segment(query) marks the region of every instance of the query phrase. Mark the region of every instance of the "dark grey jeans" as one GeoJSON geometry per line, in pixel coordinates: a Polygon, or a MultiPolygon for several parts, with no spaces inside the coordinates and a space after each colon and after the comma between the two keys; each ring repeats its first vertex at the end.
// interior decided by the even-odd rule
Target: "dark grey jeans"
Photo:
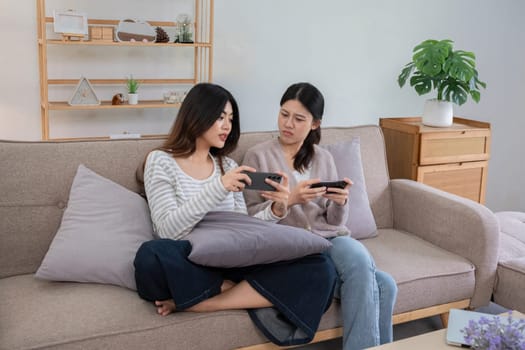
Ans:
{"type": "Polygon", "coordinates": [[[272,342],[280,346],[303,344],[312,340],[323,314],[331,304],[336,278],[336,271],[329,257],[323,254],[316,254],[289,261],[237,268],[212,268],[195,264],[188,260],[192,244],[184,240],[159,239],[143,243],[136,255],[134,263],[137,288],[140,297],[149,301],[173,299],[177,310],[181,311],[219,293],[223,280],[227,279],[236,282],[246,280],[251,286],[272,303],[275,307],[248,310],[253,321],[272,342]]]}

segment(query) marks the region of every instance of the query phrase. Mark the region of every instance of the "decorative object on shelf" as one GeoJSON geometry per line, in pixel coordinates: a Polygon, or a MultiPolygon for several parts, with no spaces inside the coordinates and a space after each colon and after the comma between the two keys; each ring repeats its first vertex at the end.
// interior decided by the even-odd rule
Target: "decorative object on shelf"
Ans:
{"type": "Polygon", "coordinates": [[[81,77],[71,97],[68,102],[70,106],[95,106],[100,105],[100,101],[97,96],[90,82],[85,77],[81,77]]]}
{"type": "Polygon", "coordinates": [[[168,43],[170,39],[169,36],[165,30],[159,26],[158,25],[155,29],[156,33],[156,43],[168,43]]]}
{"type": "Polygon", "coordinates": [[[116,37],[118,41],[125,41],[134,42],[138,41],[147,42],[155,42],[156,36],[156,32],[154,28],[148,23],[144,21],[135,20],[131,19],[120,20],[117,29],[116,37]]]}
{"type": "Polygon", "coordinates": [[[133,105],[139,104],[138,103],[138,95],[137,91],[140,85],[139,81],[133,78],[132,74],[127,80],[126,84],[128,92],[128,104],[133,105]]]}
{"type": "Polygon", "coordinates": [[[163,97],[164,103],[169,104],[182,103],[185,97],[186,97],[187,91],[171,91],[164,93],[164,99],[163,97]]]}
{"type": "Polygon", "coordinates": [[[191,21],[191,17],[187,14],[181,14],[177,16],[176,37],[174,43],[193,43],[193,29],[191,21]]]}
{"type": "Polygon", "coordinates": [[[53,16],[54,32],[62,34],[62,41],[71,40],[74,38],[79,39],[83,39],[88,33],[88,26],[87,15],[84,13],[69,9],[70,10],[53,10],[53,16]]]}
{"type": "Polygon", "coordinates": [[[473,349],[478,350],[486,350],[490,349],[499,350],[523,349],[525,342],[525,319],[516,320],[512,318],[512,312],[508,312],[507,322],[502,322],[501,317],[491,317],[491,314],[486,317],[482,317],[478,320],[470,320],[468,326],[461,330],[464,335],[465,342],[473,349]]]}
{"type": "Polygon", "coordinates": [[[90,25],[89,28],[89,39],[95,41],[100,41],[111,42],[115,41],[115,31],[113,26],[100,26],[90,25]]]}
{"type": "Polygon", "coordinates": [[[399,87],[403,87],[410,76],[410,83],[419,95],[427,94],[433,89],[437,89],[437,98],[426,101],[423,116],[422,123],[428,126],[443,127],[451,126],[453,121],[453,113],[452,102],[460,105],[465,104],[469,94],[476,103],[480,101],[480,87],[486,88],[486,84],[478,79],[478,73],[476,69],[474,53],[461,50],[453,50],[453,41],[447,39],[438,41],[431,39],[422,42],[413,49],[412,61],[406,64],[398,78],[399,87]]]}
{"type": "Polygon", "coordinates": [[[114,95],[112,99],[112,105],[119,105],[123,104],[124,100],[123,94],[122,93],[118,93],[114,95]]]}

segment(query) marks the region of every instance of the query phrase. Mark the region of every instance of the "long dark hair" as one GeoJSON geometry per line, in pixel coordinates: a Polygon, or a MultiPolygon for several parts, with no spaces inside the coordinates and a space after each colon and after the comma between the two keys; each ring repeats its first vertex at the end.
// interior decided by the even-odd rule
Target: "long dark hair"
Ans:
{"type": "MultiPolygon", "coordinates": [[[[232,128],[230,132],[223,148],[218,148],[212,147],[209,152],[218,158],[221,173],[224,174],[223,157],[232,152],[237,146],[240,135],[240,119],[238,106],[232,94],[227,90],[219,85],[208,83],[199,83],[192,87],[185,98],[182,104],[166,141],[158,149],[171,154],[175,157],[180,156],[188,156],[194,153],[196,149],[196,142],[197,138],[205,133],[216,121],[221,115],[227,102],[231,103],[233,115],[232,128]]],[[[139,187],[138,193],[146,198],[144,187],[144,173],[145,159],[142,165],[137,168],[136,173],[136,177],[139,187]]]]}
{"type": "Polygon", "coordinates": [[[221,115],[227,102],[231,103],[233,114],[232,128],[226,140],[223,148],[218,148],[212,147],[209,152],[218,158],[222,173],[223,172],[222,157],[227,155],[233,151],[237,146],[240,135],[240,126],[238,105],[230,92],[224,88],[218,85],[209,83],[199,83],[190,90],[184,100],[180,108],[172,128],[168,137],[160,149],[171,154],[175,157],[188,156],[194,153],[196,149],[196,139],[205,133],[217,120],[221,115]]]}
{"type": "MultiPolygon", "coordinates": [[[[280,102],[281,106],[289,100],[298,100],[312,115],[314,121],[321,121],[324,111],[324,98],[321,92],[316,87],[309,83],[305,82],[290,85],[283,95],[280,102]]],[[[294,169],[297,171],[302,173],[309,165],[315,153],[314,145],[319,143],[321,139],[321,129],[320,126],[315,129],[311,130],[305,139],[301,147],[294,157],[294,169]]]]}

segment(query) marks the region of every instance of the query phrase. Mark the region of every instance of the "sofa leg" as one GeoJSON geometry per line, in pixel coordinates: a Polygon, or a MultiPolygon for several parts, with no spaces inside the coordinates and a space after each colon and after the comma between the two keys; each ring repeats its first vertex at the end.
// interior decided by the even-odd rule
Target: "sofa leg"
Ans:
{"type": "Polygon", "coordinates": [[[445,312],[445,313],[440,314],[440,316],[442,323],[443,327],[446,328],[448,327],[449,312],[445,312]]]}

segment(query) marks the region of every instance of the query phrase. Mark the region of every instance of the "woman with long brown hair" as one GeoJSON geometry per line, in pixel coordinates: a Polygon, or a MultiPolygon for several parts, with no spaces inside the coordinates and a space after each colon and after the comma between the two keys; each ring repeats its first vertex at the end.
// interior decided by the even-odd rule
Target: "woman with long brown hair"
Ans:
{"type": "MultiPolygon", "coordinates": [[[[253,321],[274,343],[281,345],[292,345],[305,343],[312,339],[322,315],[330,305],[335,281],[335,270],[325,254],[316,254],[290,261],[235,268],[211,268],[198,265],[187,259],[192,247],[185,238],[209,211],[231,211],[247,213],[242,191],[249,178],[243,171],[255,171],[252,167],[238,165],[227,155],[235,149],[240,135],[239,112],[236,101],[226,89],[214,84],[203,83],[195,86],[191,89],[182,104],[168,139],[161,148],[150,152],[146,160],[144,175],[144,184],[155,232],[161,239],[144,243],[138,250],[135,260],[135,273],[138,293],[142,298],[154,302],[160,315],[164,316],[176,311],[187,311],[202,312],[230,309],[247,309],[253,321]],[[290,329],[282,332],[283,326],[290,329]]],[[[276,204],[261,212],[257,217],[274,222],[285,217],[288,194],[287,179],[285,175],[283,184],[276,184],[276,204]]]]}

